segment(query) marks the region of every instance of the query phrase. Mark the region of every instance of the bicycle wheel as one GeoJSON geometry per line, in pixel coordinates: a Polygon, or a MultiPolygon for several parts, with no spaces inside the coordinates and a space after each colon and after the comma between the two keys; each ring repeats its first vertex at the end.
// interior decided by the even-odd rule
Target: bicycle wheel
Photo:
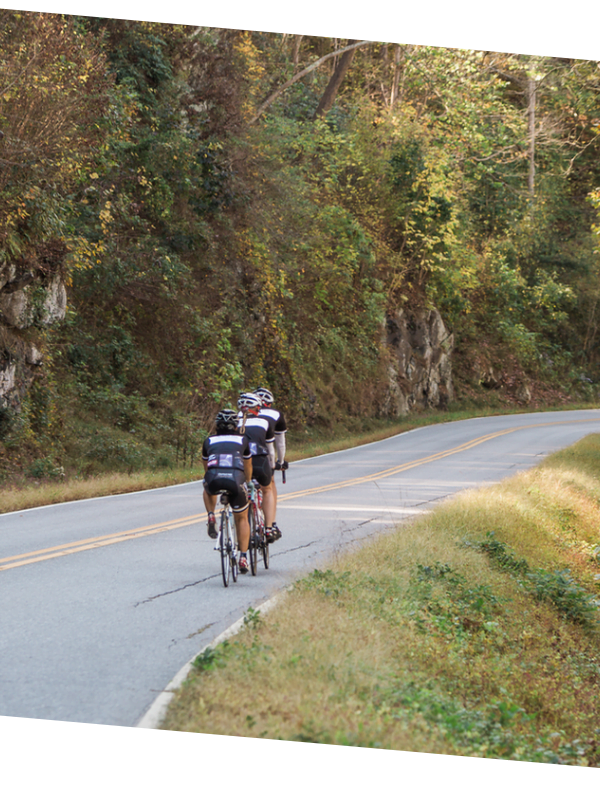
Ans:
{"type": "Polygon", "coordinates": [[[250,532],[249,547],[248,549],[250,562],[251,572],[252,575],[256,575],[258,566],[258,547],[259,549],[258,528],[256,522],[256,510],[251,504],[250,527],[250,532]]]}
{"type": "Polygon", "coordinates": [[[233,516],[230,509],[228,509],[227,514],[228,544],[228,552],[230,560],[231,574],[234,582],[237,582],[238,572],[238,565],[236,549],[236,540],[233,516]]]}
{"type": "Polygon", "coordinates": [[[265,522],[263,514],[261,510],[260,515],[260,547],[264,565],[265,569],[269,569],[269,544],[266,537],[265,530],[265,522]]]}
{"type": "Polygon", "coordinates": [[[222,575],[224,586],[228,588],[231,568],[231,563],[229,550],[230,546],[227,518],[227,514],[224,509],[221,514],[219,538],[219,547],[221,558],[222,575]]]}

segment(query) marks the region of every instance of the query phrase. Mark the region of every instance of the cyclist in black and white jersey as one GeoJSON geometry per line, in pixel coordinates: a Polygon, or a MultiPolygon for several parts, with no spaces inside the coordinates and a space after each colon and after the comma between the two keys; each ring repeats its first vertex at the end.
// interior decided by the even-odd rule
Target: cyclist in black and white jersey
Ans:
{"type": "MultiPolygon", "coordinates": [[[[253,392],[261,399],[262,407],[258,417],[273,419],[274,425],[274,429],[275,447],[277,459],[273,459],[271,465],[274,470],[288,469],[288,463],[285,459],[286,445],[285,435],[287,431],[287,427],[283,413],[277,409],[273,408],[274,398],[270,390],[264,387],[259,387],[253,392]]],[[[270,535],[267,534],[269,541],[275,541],[281,537],[281,532],[275,521],[277,500],[277,491],[275,479],[273,482],[274,503],[273,520],[270,535]]]]}
{"type": "Polygon", "coordinates": [[[215,540],[218,534],[216,527],[215,510],[218,496],[221,491],[226,491],[233,511],[240,553],[239,566],[240,572],[245,573],[249,570],[247,555],[250,533],[247,511],[249,503],[245,482],[252,479],[252,456],[250,443],[247,437],[238,431],[238,413],[232,409],[225,409],[216,414],[216,434],[208,437],[203,443],[202,457],[205,470],[203,499],[208,515],[208,535],[215,540]]]}
{"type": "Polygon", "coordinates": [[[252,477],[257,480],[261,487],[263,496],[263,507],[267,537],[271,539],[275,509],[273,472],[271,464],[274,463],[274,420],[258,416],[263,403],[256,394],[247,392],[240,395],[238,402],[240,417],[238,423],[240,430],[249,438],[252,455],[253,469],[252,477]]]}

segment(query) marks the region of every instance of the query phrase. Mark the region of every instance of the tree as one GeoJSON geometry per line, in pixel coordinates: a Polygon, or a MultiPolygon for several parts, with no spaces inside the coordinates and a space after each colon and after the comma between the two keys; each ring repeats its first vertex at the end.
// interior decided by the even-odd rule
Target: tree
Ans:
{"type": "MultiPolygon", "coordinates": [[[[325,115],[332,107],[340,87],[356,53],[356,48],[345,50],[336,66],[328,84],[319,102],[313,118],[325,115]]],[[[357,40],[348,40],[348,47],[357,43],[357,40]]]]}
{"type": "MultiPolygon", "coordinates": [[[[321,66],[329,60],[336,57],[353,51],[370,43],[369,41],[365,40],[349,44],[343,48],[335,50],[318,59],[310,65],[296,74],[268,96],[261,104],[252,118],[250,119],[249,124],[253,126],[258,120],[271,104],[282,95],[285,90],[302,78],[321,66]]],[[[347,66],[342,76],[342,80],[347,70],[347,66]]]]}

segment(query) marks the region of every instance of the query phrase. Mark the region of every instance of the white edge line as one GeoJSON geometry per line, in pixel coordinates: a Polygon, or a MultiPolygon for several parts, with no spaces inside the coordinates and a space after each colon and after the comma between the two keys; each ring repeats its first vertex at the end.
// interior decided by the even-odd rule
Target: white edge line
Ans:
{"type": "MultiPolygon", "coordinates": [[[[153,702],[147,711],[134,727],[138,728],[157,729],[164,718],[168,707],[176,691],[181,687],[191,670],[194,660],[209,648],[213,648],[227,639],[237,634],[244,626],[243,616],[234,623],[203,648],[177,672],[175,676],[153,702]]],[[[268,613],[281,599],[292,587],[288,587],[258,606],[255,610],[263,614],[268,613]]]]}

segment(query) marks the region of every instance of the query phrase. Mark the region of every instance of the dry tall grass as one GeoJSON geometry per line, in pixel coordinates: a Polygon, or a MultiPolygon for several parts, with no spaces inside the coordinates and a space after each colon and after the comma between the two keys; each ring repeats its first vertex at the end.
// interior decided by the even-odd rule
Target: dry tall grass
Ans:
{"type": "Polygon", "coordinates": [[[112,473],[80,480],[38,482],[27,486],[13,486],[0,488],[0,513],[8,512],[82,499],[127,493],[177,484],[200,479],[202,473],[202,469],[181,469],[132,474],[112,473]]]}

